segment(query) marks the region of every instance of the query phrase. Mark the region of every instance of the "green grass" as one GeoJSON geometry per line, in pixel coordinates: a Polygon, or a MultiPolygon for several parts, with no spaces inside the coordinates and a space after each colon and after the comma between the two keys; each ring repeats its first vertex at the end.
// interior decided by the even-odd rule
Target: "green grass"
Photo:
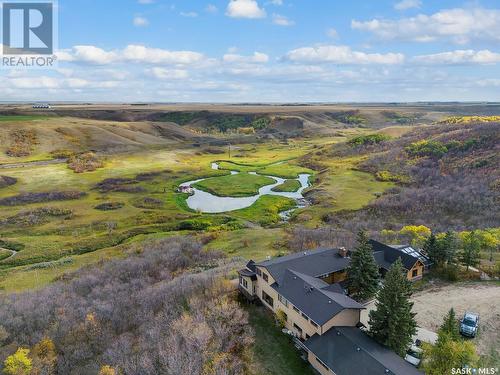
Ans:
{"type": "Polygon", "coordinates": [[[256,172],[262,175],[269,175],[283,178],[292,179],[297,178],[299,174],[306,173],[311,174],[315,173],[312,170],[292,164],[285,159],[280,161],[269,163],[247,163],[249,164],[226,161],[219,161],[218,163],[220,168],[226,170],[232,170],[242,172],[256,172]]]}
{"type": "Polygon", "coordinates": [[[25,121],[42,120],[51,119],[52,117],[51,116],[41,115],[0,115],[0,122],[7,121],[11,122],[14,121],[25,121]]]}
{"type": "Polygon", "coordinates": [[[273,316],[263,307],[257,307],[254,305],[245,305],[244,308],[248,311],[250,323],[255,332],[255,343],[249,348],[250,364],[250,373],[257,375],[265,374],[270,375],[315,375],[309,364],[301,359],[298,351],[294,346],[291,337],[282,333],[279,328],[275,325],[273,316]]]}
{"type": "Polygon", "coordinates": [[[286,180],[284,183],[273,188],[270,190],[277,192],[295,192],[301,187],[301,183],[297,180],[286,180]]]}
{"type": "Polygon", "coordinates": [[[240,210],[232,211],[231,215],[242,219],[259,223],[262,225],[269,225],[277,223],[281,220],[279,212],[290,209],[296,206],[295,200],[281,196],[269,195],[263,195],[252,206],[240,210]]]}
{"type": "Polygon", "coordinates": [[[258,189],[266,185],[270,185],[276,181],[268,177],[244,173],[239,173],[239,174],[210,178],[199,182],[193,185],[195,187],[199,189],[221,197],[241,197],[252,196],[258,194],[258,189]]]}
{"type": "Polygon", "coordinates": [[[237,230],[218,233],[216,239],[208,243],[205,248],[211,250],[221,250],[230,257],[242,257],[247,260],[265,260],[267,256],[276,256],[287,252],[283,239],[285,236],[285,231],[281,228],[248,228],[237,230]]]}

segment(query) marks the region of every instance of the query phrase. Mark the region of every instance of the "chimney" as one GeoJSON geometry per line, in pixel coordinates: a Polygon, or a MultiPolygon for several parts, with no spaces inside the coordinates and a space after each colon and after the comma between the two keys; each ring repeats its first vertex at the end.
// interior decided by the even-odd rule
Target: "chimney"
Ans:
{"type": "Polygon", "coordinates": [[[347,249],[345,247],[341,247],[338,249],[338,253],[342,258],[346,258],[347,256],[347,249]]]}

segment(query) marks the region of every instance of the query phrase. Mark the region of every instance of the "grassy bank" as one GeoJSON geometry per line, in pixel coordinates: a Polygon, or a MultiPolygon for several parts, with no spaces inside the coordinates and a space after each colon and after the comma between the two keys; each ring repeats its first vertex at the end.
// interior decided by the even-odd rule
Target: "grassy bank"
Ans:
{"type": "Polygon", "coordinates": [[[240,173],[238,174],[212,178],[211,178],[195,183],[193,186],[199,189],[210,193],[217,196],[226,197],[243,197],[252,196],[258,194],[258,190],[263,186],[273,184],[275,181],[271,178],[263,176],[244,173],[240,173]]]}

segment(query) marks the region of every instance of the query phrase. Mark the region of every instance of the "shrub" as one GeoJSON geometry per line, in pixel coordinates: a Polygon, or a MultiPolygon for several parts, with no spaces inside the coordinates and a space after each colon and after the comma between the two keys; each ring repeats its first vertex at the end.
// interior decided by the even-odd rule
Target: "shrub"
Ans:
{"type": "Polygon", "coordinates": [[[360,146],[376,144],[389,140],[391,137],[387,135],[378,133],[376,134],[363,135],[355,137],[348,141],[348,144],[352,146],[360,146]]]}
{"type": "Polygon", "coordinates": [[[51,192],[28,193],[24,193],[13,196],[0,199],[0,205],[7,206],[14,206],[35,203],[54,201],[73,200],[78,199],[87,195],[88,194],[84,192],[74,191],[49,191],[51,192]]]}
{"type": "Polygon", "coordinates": [[[1,188],[13,185],[17,183],[17,179],[12,177],[6,176],[0,176],[0,188],[1,188]]]}
{"type": "Polygon", "coordinates": [[[65,149],[57,149],[59,150],[54,150],[50,152],[50,155],[55,159],[68,159],[74,156],[75,154],[73,151],[65,149]]]}
{"type": "Polygon", "coordinates": [[[114,210],[122,208],[125,204],[122,202],[104,202],[106,203],[102,203],[94,207],[94,209],[105,211],[114,210]]]}
{"type": "Polygon", "coordinates": [[[23,227],[38,225],[45,223],[49,221],[51,217],[57,217],[61,218],[68,219],[72,216],[73,212],[69,209],[65,209],[50,207],[41,207],[31,210],[25,210],[21,211],[15,215],[6,218],[0,221],[1,225],[15,225],[23,227]]]}
{"type": "Polygon", "coordinates": [[[18,157],[29,156],[32,152],[35,145],[39,143],[37,135],[35,131],[31,130],[20,129],[14,131],[10,133],[11,141],[11,146],[7,149],[6,154],[13,157],[18,157]]]}
{"type": "Polygon", "coordinates": [[[164,203],[162,200],[151,197],[144,197],[139,199],[138,199],[133,202],[133,206],[138,208],[151,209],[157,209],[162,207],[164,203]]]}
{"type": "Polygon", "coordinates": [[[80,154],[72,155],[68,160],[68,167],[77,173],[81,173],[95,170],[99,168],[103,167],[104,163],[95,153],[91,152],[85,152],[80,154]]]}
{"type": "Polygon", "coordinates": [[[410,156],[431,157],[440,158],[448,152],[448,148],[443,143],[439,141],[427,140],[423,140],[412,143],[404,149],[410,156]]]}

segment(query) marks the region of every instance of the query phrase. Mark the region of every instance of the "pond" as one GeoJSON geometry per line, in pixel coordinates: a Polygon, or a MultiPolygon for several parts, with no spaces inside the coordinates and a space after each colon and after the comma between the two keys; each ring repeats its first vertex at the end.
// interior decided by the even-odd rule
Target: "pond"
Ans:
{"type": "MultiPolygon", "coordinates": [[[[281,184],[287,180],[285,179],[273,176],[264,175],[276,181],[274,183],[261,187],[256,195],[248,197],[220,197],[193,187],[193,194],[188,197],[186,201],[188,206],[194,210],[206,213],[220,213],[237,210],[251,206],[260,197],[264,195],[276,195],[295,199],[300,207],[304,206],[305,201],[302,193],[309,185],[309,180],[310,174],[299,174],[297,179],[302,186],[295,192],[276,192],[271,189],[281,184]]],[[[188,181],[179,186],[191,186],[196,183],[206,179],[199,179],[198,180],[188,181]]],[[[212,163],[212,169],[219,169],[218,163],[212,163]]],[[[239,172],[231,170],[231,174],[238,174],[239,172]]],[[[255,172],[248,172],[251,174],[258,174],[255,172]]],[[[287,217],[282,215],[283,218],[287,217]]]]}

